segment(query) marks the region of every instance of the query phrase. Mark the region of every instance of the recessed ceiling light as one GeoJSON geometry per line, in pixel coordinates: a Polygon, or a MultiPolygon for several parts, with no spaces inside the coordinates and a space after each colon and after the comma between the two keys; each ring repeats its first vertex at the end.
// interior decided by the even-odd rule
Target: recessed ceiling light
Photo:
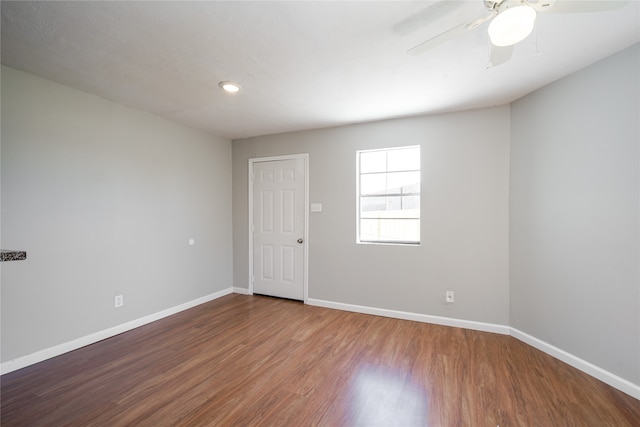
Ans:
{"type": "Polygon", "coordinates": [[[241,87],[241,85],[237,83],[229,81],[222,81],[219,83],[219,87],[221,88],[225,91],[231,93],[235,93],[240,91],[241,87]]]}

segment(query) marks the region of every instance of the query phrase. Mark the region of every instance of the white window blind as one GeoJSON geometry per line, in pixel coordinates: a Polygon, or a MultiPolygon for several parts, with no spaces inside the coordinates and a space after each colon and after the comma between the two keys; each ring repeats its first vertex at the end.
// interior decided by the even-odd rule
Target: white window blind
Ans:
{"type": "Polygon", "coordinates": [[[421,175],[419,146],[406,147],[361,151],[357,151],[358,187],[358,242],[366,243],[420,244],[420,193],[421,175]]]}

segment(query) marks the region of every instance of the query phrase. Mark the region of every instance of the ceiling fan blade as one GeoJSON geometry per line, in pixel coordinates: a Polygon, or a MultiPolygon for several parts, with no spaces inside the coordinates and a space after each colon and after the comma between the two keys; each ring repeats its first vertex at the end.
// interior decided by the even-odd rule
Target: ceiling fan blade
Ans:
{"type": "Polygon", "coordinates": [[[631,0],[526,0],[527,4],[540,12],[561,13],[577,13],[600,12],[620,9],[627,5],[631,0]]]}
{"type": "Polygon", "coordinates": [[[446,1],[442,1],[430,2],[424,9],[396,24],[392,27],[393,31],[402,35],[407,35],[421,28],[427,27],[442,18],[456,11],[462,4],[461,2],[453,1],[446,1]]]}
{"type": "Polygon", "coordinates": [[[494,67],[509,61],[512,56],[514,45],[500,47],[493,45],[491,45],[489,61],[489,68],[494,67]]]}
{"type": "Polygon", "coordinates": [[[458,36],[477,27],[494,16],[495,16],[495,12],[485,17],[479,18],[470,22],[459,25],[439,34],[432,38],[427,40],[408,50],[407,53],[411,55],[418,55],[437,46],[458,36]]]}

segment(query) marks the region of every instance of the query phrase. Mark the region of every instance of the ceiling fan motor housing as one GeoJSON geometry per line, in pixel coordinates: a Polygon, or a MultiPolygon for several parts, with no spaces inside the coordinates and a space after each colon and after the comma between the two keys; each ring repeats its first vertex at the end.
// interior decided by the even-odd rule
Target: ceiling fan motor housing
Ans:
{"type": "Polygon", "coordinates": [[[526,5],[532,7],[538,12],[543,12],[551,9],[557,0],[483,0],[485,7],[491,12],[495,12],[499,13],[511,7],[522,5],[526,5]]]}

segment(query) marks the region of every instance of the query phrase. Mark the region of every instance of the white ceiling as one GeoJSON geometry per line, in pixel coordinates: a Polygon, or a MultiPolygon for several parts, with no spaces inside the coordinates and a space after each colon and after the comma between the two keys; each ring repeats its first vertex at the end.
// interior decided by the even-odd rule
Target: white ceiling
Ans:
{"type": "Polygon", "coordinates": [[[410,56],[405,51],[444,30],[487,14],[481,0],[449,1],[328,1],[70,2],[2,2],[2,63],[29,73],[228,138],[236,138],[504,104],[613,53],[640,41],[640,0],[632,0],[621,10],[594,13],[566,14],[539,13],[535,32],[515,48],[511,62],[488,69],[488,47],[487,24],[418,56],[410,56]],[[224,94],[217,86],[220,80],[235,80],[244,86],[237,95],[224,94]]]}

